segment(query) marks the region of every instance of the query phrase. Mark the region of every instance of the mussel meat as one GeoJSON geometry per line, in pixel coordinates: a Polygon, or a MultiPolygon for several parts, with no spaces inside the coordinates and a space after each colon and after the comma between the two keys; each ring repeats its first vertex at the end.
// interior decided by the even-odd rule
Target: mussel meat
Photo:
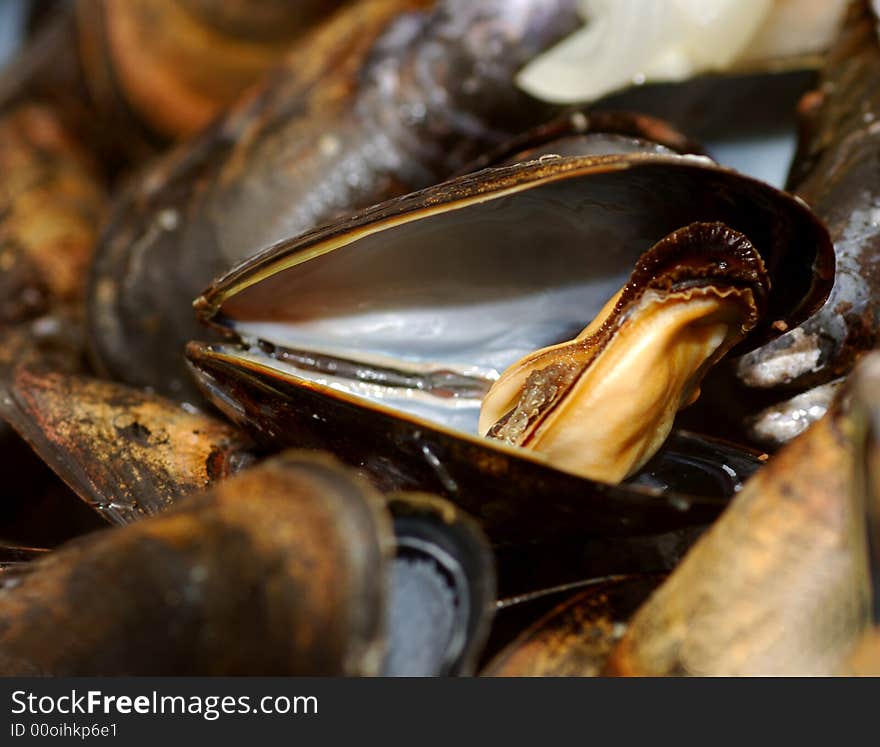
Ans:
{"type": "Polygon", "coordinates": [[[746,238],[723,224],[694,223],[667,236],[640,258],[630,279],[576,339],[534,352],[505,371],[482,399],[479,433],[543,453],[554,466],[605,482],[618,482],[647,463],[668,437],[676,411],[697,399],[702,375],[760,321],[769,291],[769,280],[759,254],[746,238]]]}

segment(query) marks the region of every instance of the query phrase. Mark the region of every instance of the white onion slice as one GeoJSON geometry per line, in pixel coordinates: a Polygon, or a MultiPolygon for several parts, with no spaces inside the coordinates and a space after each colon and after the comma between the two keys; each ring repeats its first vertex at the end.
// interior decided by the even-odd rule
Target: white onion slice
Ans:
{"type": "Polygon", "coordinates": [[[743,61],[804,55],[825,48],[837,30],[845,5],[845,0],[580,0],[580,10],[586,25],[523,68],[516,81],[520,87],[538,98],[556,103],[573,103],[590,101],[633,84],[682,80],[703,72],[727,70],[743,61]]]}

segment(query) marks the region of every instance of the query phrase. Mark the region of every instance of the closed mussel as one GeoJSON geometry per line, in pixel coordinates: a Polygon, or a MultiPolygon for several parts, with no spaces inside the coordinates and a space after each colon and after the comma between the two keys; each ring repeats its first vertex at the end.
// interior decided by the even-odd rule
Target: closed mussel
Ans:
{"type": "Polygon", "coordinates": [[[473,521],[439,496],[404,494],[383,498],[367,482],[328,456],[286,452],[204,491],[186,497],[166,512],[129,525],[83,536],[53,551],[0,545],[0,670],[1,674],[86,675],[458,675],[472,673],[485,642],[495,605],[495,573],[488,543],[473,521]]]}
{"type": "Polygon", "coordinates": [[[505,677],[544,676],[596,676],[602,673],[607,657],[626,628],[627,621],[659,582],[661,577],[632,575],[601,579],[585,584],[585,588],[556,606],[529,627],[494,657],[482,672],[483,676],[505,677]]]}
{"type": "MultiPolygon", "coordinates": [[[[495,542],[579,531],[592,535],[653,533],[704,522],[717,514],[726,499],[607,485],[555,465],[543,455],[476,435],[480,407],[500,372],[537,349],[577,337],[628,278],[636,284],[661,275],[632,273],[637,261],[654,243],[696,222],[725,225],[713,239],[734,252],[745,244],[770,286],[742,350],[804,320],[827,295],[834,261],[826,232],[801,203],[761,183],[723,169],[700,157],[638,155],[588,158],[555,157],[481,172],[369,209],[355,217],[277,245],[218,280],[195,304],[202,319],[231,338],[228,345],[191,344],[187,353],[203,390],[225,413],[270,444],[326,448],[372,475],[384,489],[429,490],[444,494],[477,517],[495,542]]],[[[713,243],[712,274],[725,275],[736,262],[713,243]]],[[[696,272],[685,284],[705,284],[708,275],[696,272]]]]}
{"type": "Polygon", "coordinates": [[[84,536],[32,562],[25,573],[16,573],[0,586],[0,672],[5,675],[118,675],[377,674],[383,658],[385,574],[393,549],[392,530],[380,496],[331,461],[284,455],[188,499],[167,513],[124,527],[84,536]]]}

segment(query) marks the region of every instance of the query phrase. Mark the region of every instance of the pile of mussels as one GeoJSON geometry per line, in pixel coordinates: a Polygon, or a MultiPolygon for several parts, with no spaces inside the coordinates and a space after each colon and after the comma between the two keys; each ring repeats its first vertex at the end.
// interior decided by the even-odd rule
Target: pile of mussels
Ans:
{"type": "Polygon", "coordinates": [[[403,675],[774,675],[880,673],[880,354],[873,353],[880,325],[880,28],[870,2],[712,3],[721,7],[772,7],[757,53],[705,63],[684,16],[661,24],[654,1],[608,3],[571,0],[266,0],[82,0],[37,12],[25,47],[0,81],[0,674],[403,675]],[[797,108],[801,132],[786,192],[717,164],[698,143],[714,130],[784,121],[797,108]],[[625,43],[640,46],[649,84],[626,90],[603,55],[625,43]],[[825,42],[798,47],[810,22],[825,42]],[[624,26],[646,36],[609,36],[624,26]]]}

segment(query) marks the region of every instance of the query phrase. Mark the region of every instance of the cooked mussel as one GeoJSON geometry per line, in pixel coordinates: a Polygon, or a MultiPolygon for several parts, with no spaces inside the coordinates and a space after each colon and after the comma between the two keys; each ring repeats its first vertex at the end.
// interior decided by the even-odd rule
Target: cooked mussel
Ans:
{"type": "Polygon", "coordinates": [[[111,523],[124,524],[161,511],[191,491],[206,487],[239,471],[253,462],[251,439],[230,425],[187,405],[113,382],[43,369],[39,366],[20,365],[0,375],[0,421],[7,421],[84,501],[111,523]]]}
{"type": "Polygon", "coordinates": [[[445,494],[478,518],[496,542],[523,534],[581,530],[591,534],[658,532],[707,521],[724,501],[657,494],[638,488],[617,489],[563,473],[535,454],[476,436],[480,404],[500,371],[533,350],[574,337],[626,279],[642,253],[667,234],[696,222],[720,222],[747,237],[760,255],[772,285],[763,317],[747,340],[753,345],[806,318],[826,296],[832,273],[831,248],[823,228],[800,203],[764,185],[694,157],[640,155],[593,158],[552,158],[474,174],[368,210],[360,215],[274,247],[219,279],[196,303],[200,316],[239,344],[220,345],[190,344],[188,355],[204,392],[226,413],[266,442],[328,449],[369,472],[387,489],[427,489],[445,494]]]}
{"type": "Polygon", "coordinates": [[[874,354],[858,366],[850,382],[836,397],[827,415],[784,447],[739,493],[726,512],[700,539],[678,567],[639,610],[611,657],[608,672],[655,676],[673,674],[706,675],[830,675],[857,665],[849,660],[877,612],[871,608],[880,575],[876,551],[877,511],[875,488],[877,405],[880,400],[880,362],[874,354]]]}
{"type": "Polygon", "coordinates": [[[491,552],[483,534],[467,516],[439,497],[422,494],[400,494],[383,499],[361,478],[326,455],[285,452],[204,492],[188,496],[164,514],[131,525],[82,537],[50,553],[32,548],[0,547],[0,671],[4,674],[214,674],[459,675],[472,673],[487,635],[495,604],[495,578],[491,552]]]}
{"type": "Polygon", "coordinates": [[[526,128],[544,122],[554,109],[516,89],[512,77],[520,66],[576,26],[575,0],[464,1],[460,0],[363,0],[350,4],[289,53],[281,67],[210,128],[139,178],[121,199],[101,243],[93,273],[90,306],[93,356],[102,373],[176,397],[191,383],[181,356],[186,342],[199,334],[189,302],[215,277],[272,242],[285,239],[397,195],[432,185],[456,173],[478,156],[526,128]]]}
{"type": "Polygon", "coordinates": [[[544,454],[556,467],[608,482],[618,482],[648,462],[668,436],[677,410],[699,397],[699,383],[708,368],[744,337],[761,319],[770,284],[760,255],[744,236],[719,223],[694,223],[665,237],[640,258],[629,281],[576,339],[533,352],[503,372],[482,400],[479,433],[544,454]]]}
{"type": "Polygon", "coordinates": [[[880,217],[877,212],[878,182],[874,166],[880,154],[880,46],[876,5],[860,0],[850,4],[843,30],[828,55],[818,88],[805,96],[800,105],[801,133],[796,159],[789,176],[788,188],[804,199],[828,225],[837,256],[837,276],[827,303],[804,326],[791,330],[773,342],[741,358],[737,372],[745,386],[771,391],[777,400],[795,395],[801,398],[772,406],[757,417],[753,430],[755,436],[767,444],[779,446],[822,417],[829,405],[832,382],[849,373],[860,356],[880,341],[880,286],[875,266],[880,239],[880,217]]]}
{"type": "Polygon", "coordinates": [[[391,526],[379,495],[330,460],[284,455],[217,485],[212,491],[190,497],[169,512],[129,526],[88,535],[32,562],[25,574],[16,574],[0,591],[0,670],[3,674],[100,675],[376,674],[382,662],[387,571],[394,545],[391,526]]]}

